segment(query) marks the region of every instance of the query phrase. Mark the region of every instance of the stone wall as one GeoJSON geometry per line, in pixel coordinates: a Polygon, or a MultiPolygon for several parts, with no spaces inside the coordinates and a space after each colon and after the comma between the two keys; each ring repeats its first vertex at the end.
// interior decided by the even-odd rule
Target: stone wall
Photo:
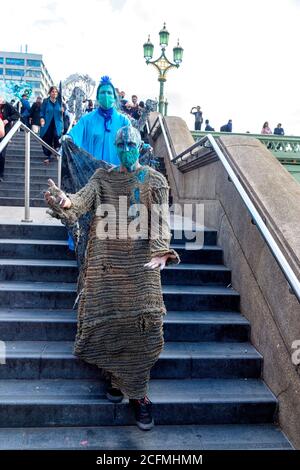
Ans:
{"type": "MultiPolygon", "coordinates": [[[[292,345],[295,340],[300,340],[300,305],[296,297],[290,292],[288,283],[258,229],[253,223],[244,203],[232,182],[230,182],[222,163],[218,161],[182,174],[175,165],[170,161],[162,134],[158,134],[153,146],[156,153],[165,156],[166,166],[174,202],[183,203],[192,202],[203,203],[205,208],[205,225],[218,230],[218,243],[224,250],[225,263],[232,271],[232,286],[241,294],[241,312],[251,322],[252,342],[264,357],[263,377],[267,384],[279,400],[279,423],[295,446],[300,450],[300,366],[296,367],[292,362],[292,345]]],[[[296,275],[300,280],[300,186],[263,145],[252,137],[224,136],[220,140],[230,162],[253,203],[266,222],[268,227],[296,275]]],[[[174,156],[180,153],[194,143],[186,124],[181,118],[169,117],[164,120],[174,156]]]]}

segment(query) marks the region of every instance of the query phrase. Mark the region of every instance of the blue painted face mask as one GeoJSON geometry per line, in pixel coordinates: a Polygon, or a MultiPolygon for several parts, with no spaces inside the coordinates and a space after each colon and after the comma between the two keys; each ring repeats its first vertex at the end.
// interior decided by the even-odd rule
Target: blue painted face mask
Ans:
{"type": "Polygon", "coordinates": [[[132,142],[127,143],[129,144],[124,144],[124,146],[123,147],[120,143],[117,147],[117,151],[121,164],[129,171],[131,171],[134,167],[139,158],[139,151],[136,147],[132,142]]]}
{"type": "Polygon", "coordinates": [[[139,158],[139,149],[141,144],[141,140],[140,133],[134,128],[130,126],[125,126],[119,130],[117,134],[115,144],[116,142],[117,151],[121,164],[129,171],[133,170],[139,158]]]}
{"type": "Polygon", "coordinates": [[[115,98],[113,90],[111,86],[109,85],[105,85],[101,86],[98,92],[97,99],[101,107],[106,110],[112,108],[115,102],[115,98]]]}

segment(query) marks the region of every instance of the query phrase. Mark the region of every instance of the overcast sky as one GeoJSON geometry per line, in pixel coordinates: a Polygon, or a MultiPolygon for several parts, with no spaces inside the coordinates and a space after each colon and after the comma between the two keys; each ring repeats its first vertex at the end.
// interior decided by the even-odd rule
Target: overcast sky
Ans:
{"type": "Polygon", "coordinates": [[[189,113],[192,106],[201,105],[204,119],[208,118],[217,131],[230,117],[233,121],[233,130],[239,132],[260,132],[263,122],[268,120],[272,130],[280,121],[288,134],[300,135],[299,74],[300,70],[299,43],[300,0],[83,0],[76,3],[72,0],[26,0],[14,0],[1,5],[1,49],[9,51],[20,51],[20,46],[27,44],[29,52],[43,54],[45,63],[53,79],[57,82],[76,72],[87,73],[98,82],[102,75],[109,75],[116,86],[125,91],[128,98],[133,92],[141,99],[158,97],[159,86],[156,69],[144,63],[142,47],[149,33],[155,46],[154,59],[160,54],[158,33],[165,21],[170,34],[170,41],[167,55],[172,60],[172,50],[178,38],[184,50],[183,62],[179,70],[170,70],[164,92],[169,102],[169,114],[183,117],[193,128],[193,118],[189,113]]]}

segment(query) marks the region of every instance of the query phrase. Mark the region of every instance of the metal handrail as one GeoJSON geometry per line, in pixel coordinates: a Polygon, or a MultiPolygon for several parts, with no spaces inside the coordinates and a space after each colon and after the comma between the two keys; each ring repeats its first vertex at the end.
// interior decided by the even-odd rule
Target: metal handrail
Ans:
{"type": "MultiPolygon", "coordinates": [[[[192,148],[194,149],[198,146],[203,146],[203,140],[208,139],[212,147],[216,153],[224,167],[232,182],[236,188],[252,218],[278,264],[284,275],[289,285],[291,290],[295,295],[298,301],[300,302],[300,282],[273,236],[247,194],[227,159],[218,145],[215,139],[211,134],[207,134],[203,139],[195,144],[180,155],[181,157],[185,154],[192,148]]],[[[178,157],[173,158],[170,144],[161,115],[159,115],[150,130],[151,133],[158,121],[159,121],[167,149],[170,159],[174,164],[178,159],[178,157]]]]}
{"type": "Polygon", "coordinates": [[[229,176],[251,215],[256,225],[263,237],[276,260],[287,280],[292,290],[300,303],[300,282],[273,236],[262,218],[247,194],[227,159],[221,150],[214,137],[208,133],[207,137],[229,176]]]}
{"type": "Polygon", "coordinates": [[[7,134],[3,137],[0,143],[0,153],[1,153],[12,138],[19,129],[20,128],[22,123],[21,121],[17,121],[7,134]]]}
{"type": "Polygon", "coordinates": [[[191,155],[191,152],[197,148],[198,147],[202,147],[203,149],[203,144],[208,140],[207,137],[208,136],[204,136],[194,144],[187,149],[182,152],[171,161],[174,163],[181,159],[186,155],[191,155]]]}
{"type": "Polygon", "coordinates": [[[162,132],[165,142],[170,160],[171,161],[173,161],[174,157],[169,141],[166,130],[164,124],[163,119],[161,114],[159,114],[155,120],[150,129],[148,125],[148,133],[150,136],[157,123],[158,122],[159,122],[162,132]]]}
{"type": "Polygon", "coordinates": [[[25,212],[24,219],[21,220],[24,222],[32,222],[32,219],[30,217],[30,136],[33,136],[41,145],[49,150],[53,155],[57,157],[58,161],[58,187],[61,188],[61,173],[62,157],[60,153],[55,150],[50,146],[46,143],[38,136],[19,120],[14,125],[0,143],[0,154],[6,146],[21,127],[24,131],[25,143],[25,197],[24,206],[25,212]]]}

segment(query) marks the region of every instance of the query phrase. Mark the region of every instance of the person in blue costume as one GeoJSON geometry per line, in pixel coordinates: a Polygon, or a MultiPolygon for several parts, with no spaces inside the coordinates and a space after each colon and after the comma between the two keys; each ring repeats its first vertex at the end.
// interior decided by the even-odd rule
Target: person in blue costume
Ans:
{"type": "Polygon", "coordinates": [[[179,264],[180,258],[176,251],[170,248],[169,205],[169,186],[165,177],[154,169],[139,163],[141,137],[139,131],[130,125],[118,130],[115,142],[120,164],[108,170],[98,169],[80,191],[74,194],[66,194],[49,179],[49,189],[45,193],[45,199],[51,208],[50,215],[63,221],[67,224],[72,224],[85,213],[91,213],[91,226],[85,258],[85,264],[78,282],[78,326],[73,353],[82,360],[99,368],[101,376],[108,380],[106,398],[114,404],[122,402],[126,395],[135,414],[136,424],[142,431],[153,429],[152,404],[147,395],[151,369],[157,361],[164,345],[163,330],[163,317],[166,312],[161,287],[160,271],[171,263],[179,264]],[[116,231],[106,230],[112,224],[117,227],[116,231]],[[120,206],[120,197],[125,205],[124,210],[120,206]],[[132,232],[133,220],[138,224],[132,232]]]}
{"type": "Polygon", "coordinates": [[[97,90],[97,99],[99,106],[97,109],[83,116],[68,134],[76,145],[86,151],[98,160],[103,160],[114,165],[118,165],[119,161],[115,145],[114,144],[117,132],[121,128],[131,124],[127,116],[121,113],[116,109],[118,100],[116,91],[109,77],[103,75],[97,90]]]}

